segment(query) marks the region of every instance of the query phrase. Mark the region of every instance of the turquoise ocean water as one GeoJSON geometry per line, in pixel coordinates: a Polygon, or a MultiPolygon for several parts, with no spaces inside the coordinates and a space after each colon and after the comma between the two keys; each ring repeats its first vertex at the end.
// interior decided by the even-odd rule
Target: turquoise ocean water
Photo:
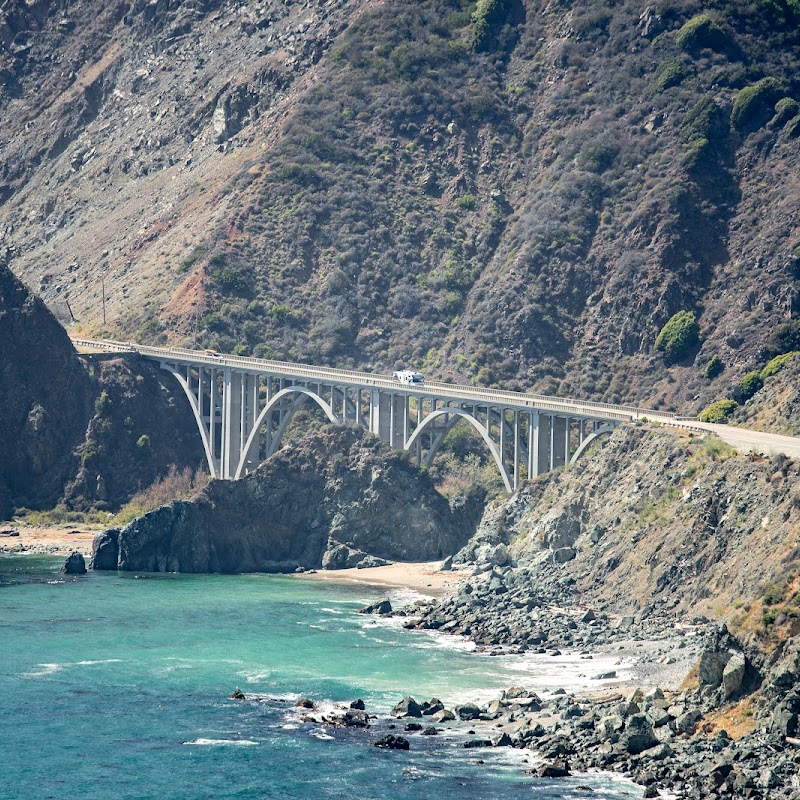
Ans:
{"type": "Polygon", "coordinates": [[[392,800],[518,798],[641,798],[642,789],[596,774],[558,781],[543,781],[526,774],[528,753],[509,749],[465,750],[456,736],[412,737],[410,752],[383,751],[368,744],[377,733],[328,729],[302,722],[292,702],[301,695],[329,704],[363,698],[371,712],[386,712],[406,693],[423,700],[435,695],[450,703],[471,698],[489,699],[511,684],[537,687],[537,675],[521,672],[519,661],[471,654],[448,637],[404,630],[397,624],[355,614],[356,609],[379,596],[380,590],[279,576],[120,575],[99,573],[73,579],[57,575],[60,560],[33,556],[0,557],[0,800],[86,799],[90,800],[220,800],[224,798],[369,798],[392,800]],[[262,702],[227,700],[235,687],[272,699],[262,702]]]}

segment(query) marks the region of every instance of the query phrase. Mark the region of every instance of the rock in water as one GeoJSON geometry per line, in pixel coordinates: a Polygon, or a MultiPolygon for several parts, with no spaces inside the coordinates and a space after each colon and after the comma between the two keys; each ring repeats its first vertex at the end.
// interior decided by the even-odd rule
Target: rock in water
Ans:
{"type": "Polygon", "coordinates": [[[86,574],[87,571],[84,556],[78,552],[74,552],[69,555],[61,569],[62,574],[66,574],[77,575],[86,574]]]}
{"type": "Polygon", "coordinates": [[[389,749],[409,750],[410,746],[409,741],[402,737],[389,734],[373,742],[372,744],[377,747],[389,749]]]}
{"type": "Polygon", "coordinates": [[[392,613],[392,607],[391,603],[388,599],[384,598],[359,610],[358,613],[363,614],[371,614],[384,615],[392,613]]]}
{"type": "Polygon", "coordinates": [[[246,699],[244,693],[237,687],[234,692],[230,695],[229,699],[242,700],[246,699]]]}
{"type": "Polygon", "coordinates": [[[397,717],[422,717],[422,710],[420,706],[414,698],[410,696],[400,701],[392,710],[392,714],[397,717]]]}
{"type": "Polygon", "coordinates": [[[561,758],[550,763],[544,764],[538,769],[536,773],[538,777],[547,778],[552,778],[567,777],[571,774],[567,762],[561,758]]]}

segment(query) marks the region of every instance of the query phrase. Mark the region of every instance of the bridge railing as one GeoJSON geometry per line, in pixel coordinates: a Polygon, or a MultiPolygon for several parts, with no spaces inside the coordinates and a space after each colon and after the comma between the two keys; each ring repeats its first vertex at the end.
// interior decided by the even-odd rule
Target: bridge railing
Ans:
{"type": "Polygon", "coordinates": [[[406,394],[496,404],[528,410],[545,410],[590,417],[599,417],[626,421],[647,418],[656,421],[676,421],[676,414],[626,405],[569,399],[539,394],[530,394],[434,381],[415,386],[400,384],[386,376],[349,370],[321,368],[310,365],[221,354],[217,355],[184,348],[162,348],[112,340],[98,340],[74,338],[73,343],[80,347],[116,352],[136,352],[144,356],[167,361],[178,361],[236,368],[268,374],[282,374],[288,377],[308,378],[329,383],[342,383],[354,386],[383,388],[406,394]]]}

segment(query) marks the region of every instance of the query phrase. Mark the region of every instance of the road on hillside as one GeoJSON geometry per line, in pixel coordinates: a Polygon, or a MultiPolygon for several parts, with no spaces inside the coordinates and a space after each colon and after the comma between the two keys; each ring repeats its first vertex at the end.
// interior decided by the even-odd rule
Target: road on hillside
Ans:
{"type": "Polygon", "coordinates": [[[697,429],[712,432],[724,441],[744,453],[754,451],[766,455],[782,453],[794,459],[800,460],[800,437],[796,437],[762,432],[721,424],[716,424],[697,422],[686,423],[686,428],[697,429]]]}

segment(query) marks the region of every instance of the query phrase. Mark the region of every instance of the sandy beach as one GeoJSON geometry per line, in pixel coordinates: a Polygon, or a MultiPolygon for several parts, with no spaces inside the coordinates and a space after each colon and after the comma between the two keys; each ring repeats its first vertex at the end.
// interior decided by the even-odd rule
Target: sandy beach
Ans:
{"type": "Polygon", "coordinates": [[[0,553],[30,553],[60,555],[68,555],[73,552],[79,552],[88,558],[91,554],[93,537],[98,531],[89,529],[84,526],[64,526],[50,527],[18,526],[10,523],[0,524],[0,533],[8,531],[17,532],[18,536],[0,535],[0,553]]]}
{"type": "Polygon", "coordinates": [[[454,571],[439,571],[440,561],[432,562],[400,562],[380,567],[352,568],[337,570],[322,570],[312,573],[303,573],[297,577],[337,582],[365,584],[395,589],[408,589],[432,597],[440,597],[459,584],[467,573],[454,571]]]}

